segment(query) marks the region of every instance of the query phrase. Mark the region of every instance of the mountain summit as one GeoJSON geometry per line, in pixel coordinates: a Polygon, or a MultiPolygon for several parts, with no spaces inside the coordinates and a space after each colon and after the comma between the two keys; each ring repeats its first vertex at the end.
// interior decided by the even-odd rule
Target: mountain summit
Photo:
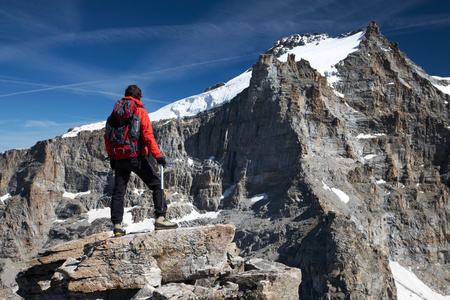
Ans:
{"type": "MultiPolygon", "coordinates": [[[[435,292],[405,279],[404,273],[441,294],[450,294],[449,241],[450,131],[448,81],[430,76],[400,51],[400,46],[386,39],[373,21],[367,28],[334,38],[324,34],[300,35],[280,40],[246,72],[221,86],[200,95],[185,98],[151,114],[155,135],[162,151],[170,162],[165,175],[170,218],[177,220],[182,227],[208,224],[233,223],[236,229],[234,240],[244,258],[261,258],[301,269],[300,299],[401,299],[435,292]]],[[[108,207],[113,186],[113,174],[104,158],[103,130],[93,130],[102,123],[74,129],[64,136],[40,142],[30,149],[6,151],[0,158],[0,194],[7,196],[1,198],[2,284],[9,287],[22,261],[34,258],[39,250],[111,229],[108,217],[108,207]]],[[[150,194],[137,178],[132,178],[126,198],[127,232],[152,229],[153,208],[150,194]]]]}

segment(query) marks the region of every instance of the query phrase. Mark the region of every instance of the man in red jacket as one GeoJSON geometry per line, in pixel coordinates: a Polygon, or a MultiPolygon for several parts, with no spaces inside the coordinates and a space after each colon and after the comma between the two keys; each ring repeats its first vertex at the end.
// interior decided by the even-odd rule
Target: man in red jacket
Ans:
{"type": "Polygon", "coordinates": [[[140,137],[138,155],[131,158],[119,159],[115,157],[111,141],[107,137],[106,132],[104,136],[107,153],[110,159],[111,166],[115,171],[115,186],[111,201],[111,220],[114,225],[114,234],[116,237],[125,235],[125,231],[122,225],[124,209],[124,197],[131,172],[136,173],[153,192],[153,199],[155,210],[156,219],[155,224],[155,230],[168,229],[173,229],[178,227],[177,223],[169,222],[166,218],[167,205],[161,189],[161,182],[158,174],[147,159],[147,155],[151,154],[162,167],[165,167],[166,162],[159,149],[154,137],[151,123],[148,114],[144,108],[141,100],[141,89],[135,85],[129,85],[125,92],[125,97],[121,100],[133,100],[137,107],[137,113],[140,119],[140,137]]]}

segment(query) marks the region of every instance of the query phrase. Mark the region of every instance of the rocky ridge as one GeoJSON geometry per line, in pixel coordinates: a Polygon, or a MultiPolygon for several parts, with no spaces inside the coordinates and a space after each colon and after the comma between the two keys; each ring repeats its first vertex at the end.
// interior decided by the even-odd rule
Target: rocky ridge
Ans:
{"type": "Polygon", "coordinates": [[[29,267],[19,274],[17,281],[19,285],[17,293],[27,299],[135,299],[139,298],[162,299],[244,299],[252,298],[267,299],[297,299],[301,273],[299,269],[287,267],[281,264],[252,258],[246,262],[238,254],[238,250],[232,242],[234,235],[234,225],[213,225],[191,228],[181,228],[176,230],[130,234],[120,238],[111,238],[112,232],[99,233],[80,240],[76,240],[45,249],[37,258],[28,262],[29,267]]]}
{"type": "MultiPolygon", "coordinates": [[[[299,289],[300,299],[396,299],[396,286],[388,264],[391,259],[411,268],[426,284],[443,294],[450,294],[449,251],[449,108],[450,96],[433,87],[435,80],[407,58],[398,45],[385,39],[374,22],[367,28],[358,50],[334,67],[339,80],[331,84],[305,60],[297,61],[292,54],[284,64],[271,53],[262,54],[253,67],[250,86],[230,102],[196,116],[153,123],[154,131],[161,149],[171,162],[166,175],[170,218],[180,218],[194,209],[202,211],[221,211],[216,219],[202,219],[181,224],[187,226],[232,222],[236,227],[234,240],[244,258],[261,258],[301,269],[302,279],[299,289]]],[[[102,131],[80,132],[77,137],[44,141],[27,150],[6,151],[0,159],[0,192],[13,195],[1,204],[2,284],[8,286],[21,263],[33,258],[39,250],[111,229],[108,219],[98,219],[90,223],[83,220],[83,212],[108,206],[113,176],[104,157],[102,131]],[[72,199],[63,196],[66,191],[91,193],[72,199]]],[[[145,188],[137,178],[133,178],[125,201],[135,223],[152,216],[151,193],[136,194],[132,191],[145,188]]]]}

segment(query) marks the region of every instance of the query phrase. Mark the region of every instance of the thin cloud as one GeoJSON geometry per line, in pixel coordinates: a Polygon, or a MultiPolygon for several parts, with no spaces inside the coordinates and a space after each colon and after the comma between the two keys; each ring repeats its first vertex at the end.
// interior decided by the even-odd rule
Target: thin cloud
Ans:
{"type": "MultiPolygon", "coordinates": [[[[42,1],[10,1],[4,2],[0,8],[0,24],[9,38],[15,38],[17,41],[32,37],[47,35],[53,35],[61,33],[65,30],[76,30],[79,26],[81,20],[76,9],[77,5],[76,1],[66,0],[64,2],[42,1]]],[[[6,34],[2,34],[2,37],[6,34]]]]}
{"type": "Polygon", "coordinates": [[[0,53],[4,56],[13,57],[13,55],[18,56],[25,55],[29,52],[43,51],[49,48],[57,46],[66,46],[74,44],[78,45],[114,43],[120,43],[132,40],[136,40],[143,41],[163,38],[165,40],[174,40],[190,38],[197,36],[206,37],[219,35],[223,29],[219,26],[213,24],[203,23],[197,23],[185,25],[169,25],[159,26],[137,27],[117,28],[101,29],[90,31],[58,33],[37,38],[23,42],[11,43],[4,45],[0,47],[0,53]]]}
{"type": "Polygon", "coordinates": [[[25,123],[24,127],[31,127],[35,128],[37,127],[44,128],[55,127],[59,127],[63,125],[50,120],[30,120],[25,123]]]}
{"type": "MultiPolygon", "coordinates": [[[[52,120],[27,120],[23,126],[23,128],[32,128],[39,132],[39,131],[43,130],[47,130],[52,128],[58,130],[59,132],[63,132],[67,130],[67,128],[80,126],[85,124],[87,121],[67,122],[56,122],[52,120]]],[[[80,117],[75,117],[78,119],[84,119],[86,118],[80,117]]],[[[89,120],[88,122],[95,122],[97,121],[89,120]]]]}
{"type": "Polygon", "coordinates": [[[410,31],[413,30],[418,31],[422,31],[428,29],[438,28],[448,26],[450,25],[450,16],[443,16],[439,17],[435,15],[431,16],[421,16],[420,18],[416,17],[413,18],[396,21],[390,27],[383,31],[387,33],[392,32],[402,32],[406,30],[410,31]]]}
{"type": "MultiPolygon", "coordinates": [[[[39,83],[33,83],[21,81],[0,79],[0,81],[7,82],[13,82],[17,84],[29,85],[42,86],[42,88],[30,90],[11,93],[3,94],[0,95],[0,98],[4,98],[12,96],[35,93],[43,92],[48,91],[59,89],[72,90],[82,92],[102,94],[105,95],[117,96],[119,95],[116,93],[107,92],[96,90],[97,91],[78,88],[75,87],[86,85],[91,85],[106,82],[115,82],[119,80],[127,79],[132,78],[141,78],[148,75],[154,75],[159,73],[170,72],[181,69],[187,69],[216,63],[229,61],[239,59],[248,55],[239,56],[229,57],[206,61],[193,63],[185,65],[171,67],[164,69],[150,71],[137,74],[132,74],[110,78],[103,79],[69,84],[61,85],[50,85],[39,83]]],[[[150,101],[162,103],[167,103],[169,102],[157,100],[145,100],[150,101]]],[[[256,54],[253,52],[252,56],[256,54]]]]}

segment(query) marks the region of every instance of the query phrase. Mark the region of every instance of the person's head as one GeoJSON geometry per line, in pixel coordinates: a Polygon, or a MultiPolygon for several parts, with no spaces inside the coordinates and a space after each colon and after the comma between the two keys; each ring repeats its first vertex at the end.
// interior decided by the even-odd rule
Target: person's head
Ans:
{"type": "Polygon", "coordinates": [[[135,98],[139,100],[141,99],[142,93],[140,88],[136,85],[129,85],[126,90],[125,93],[125,97],[130,96],[135,98]]]}

